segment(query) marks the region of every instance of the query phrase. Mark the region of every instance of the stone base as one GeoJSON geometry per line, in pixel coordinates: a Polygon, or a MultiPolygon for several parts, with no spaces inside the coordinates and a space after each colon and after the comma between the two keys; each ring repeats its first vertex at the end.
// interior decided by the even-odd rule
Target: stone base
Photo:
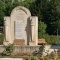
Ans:
{"type": "MultiPolygon", "coordinates": [[[[36,45],[38,46],[28,46],[30,45],[24,46],[18,45],[14,45],[14,49],[13,53],[29,53],[30,54],[35,51],[38,51],[40,46],[36,45]]],[[[0,53],[4,51],[5,47],[4,49],[4,45],[0,45],[0,53]]]]}
{"type": "Polygon", "coordinates": [[[15,41],[14,39],[14,45],[25,45],[25,40],[19,39],[21,40],[16,39],[15,41]]]}
{"type": "Polygon", "coordinates": [[[14,48],[15,46],[14,52],[17,53],[30,53],[30,54],[35,51],[39,50],[40,45],[39,47],[38,45],[36,46],[28,46],[30,45],[25,46],[15,45],[14,48]]]}
{"type": "Polygon", "coordinates": [[[36,45],[34,41],[30,41],[29,44],[31,46],[35,46],[36,45]]]}
{"type": "Polygon", "coordinates": [[[7,45],[8,47],[9,43],[8,41],[4,41],[3,43],[6,47],[7,45]]]}

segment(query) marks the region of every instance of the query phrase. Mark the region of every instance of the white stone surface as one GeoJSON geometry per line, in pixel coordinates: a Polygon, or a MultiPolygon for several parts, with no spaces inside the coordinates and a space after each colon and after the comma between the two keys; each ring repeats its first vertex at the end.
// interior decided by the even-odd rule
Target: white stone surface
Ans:
{"type": "Polygon", "coordinates": [[[19,20],[21,21],[15,21],[15,39],[24,39],[24,24],[23,20],[19,20]]]}
{"type": "Polygon", "coordinates": [[[23,58],[0,58],[0,60],[23,60],[23,58]]]}
{"type": "Polygon", "coordinates": [[[23,20],[24,22],[24,33],[23,31],[24,35],[25,45],[27,45],[27,40],[30,40],[28,39],[30,38],[27,39],[27,36],[30,36],[27,34],[30,34],[30,30],[28,33],[28,31],[30,27],[28,24],[30,23],[28,18],[32,15],[31,14],[30,11],[26,8],[21,6],[17,6],[19,7],[14,8],[11,13],[11,43],[13,43],[15,39],[15,35],[13,34],[15,34],[14,29],[14,21],[20,20],[18,21],[23,20]]]}
{"type": "Polygon", "coordinates": [[[17,6],[19,7],[14,8],[11,13],[10,17],[4,17],[4,20],[5,24],[4,22],[5,26],[5,37],[4,41],[6,42],[7,41],[12,44],[14,43],[14,40],[20,39],[19,40],[23,39],[24,41],[24,45],[29,45],[29,41],[30,42],[34,41],[34,45],[38,45],[38,17],[36,16],[31,16],[31,15],[30,11],[26,8],[21,6],[17,6]]]}
{"type": "Polygon", "coordinates": [[[31,16],[30,19],[31,20],[31,31],[32,33],[31,33],[32,34],[32,40],[31,40],[32,42],[30,42],[30,45],[36,44],[35,45],[38,45],[38,17],[37,16],[31,16]],[[32,43],[34,43],[32,44],[32,43]],[[34,42],[33,42],[34,41],[34,42]]]}
{"type": "Polygon", "coordinates": [[[51,54],[52,52],[55,52],[56,54],[59,48],[56,48],[56,47],[58,47],[57,45],[56,47],[54,46],[53,47],[55,47],[55,48],[51,48],[52,47],[52,45],[46,45],[44,46],[43,54],[45,57],[47,54],[51,54]]]}
{"type": "Polygon", "coordinates": [[[4,24],[5,30],[4,28],[5,34],[4,40],[5,39],[4,41],[9,41],[10,42],[11,35],[10,34],[10,17],[4,17],[4,24]]]}

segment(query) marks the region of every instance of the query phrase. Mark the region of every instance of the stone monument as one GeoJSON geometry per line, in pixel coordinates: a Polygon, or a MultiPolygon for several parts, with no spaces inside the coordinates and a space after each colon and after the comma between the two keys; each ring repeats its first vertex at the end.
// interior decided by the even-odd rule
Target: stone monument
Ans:
{"type": "Polygon", "coordinates": [[[17,6],[19,7],[15,7],[12,11],[10,16],[8,16],[4,17],[4,23],[5,31],[5,35],[4,42],[2,42],[6,45],[8,45],[10,42],[10,44],[21,45],[31,45],[29,46],[33,45],[36,46],[34,45],[38,45],[38,17],[36,16],[31,16],[31,15],[30,11],[26,8],[21,6],[17,6]]]}

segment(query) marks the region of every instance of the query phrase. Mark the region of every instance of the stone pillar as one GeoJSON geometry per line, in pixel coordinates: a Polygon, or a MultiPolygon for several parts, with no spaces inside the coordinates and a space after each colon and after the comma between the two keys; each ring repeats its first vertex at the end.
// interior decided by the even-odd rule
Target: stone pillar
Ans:
{"type": "Polygon", "coordinates": [[[10,17],[4,17],[4,31],[5,35],[3,44],[6,45],[8,45],[10,42],[10,17]]]}
{"type": "Polygon", "coordinates": [[[32,16],[31,18],[30,16],[31,24],[31,33],[32,39],[29,43],[29,45],[38,45],[38,17],[36,16],[32,16]]]}
{"type": "Polygon", "coordinates": [[[31,30],[32,40],[30,41],[34,41],[34,33],[35,27],[35,23],[33,19],[31,19],[31,30]]]}
{"type": "Polygon", "coordinates": [[[35,16],[35,24],[36,22],[35,29],[35,42],[37,46],[38,44],[38,18],[39,17],[35,16]]]}

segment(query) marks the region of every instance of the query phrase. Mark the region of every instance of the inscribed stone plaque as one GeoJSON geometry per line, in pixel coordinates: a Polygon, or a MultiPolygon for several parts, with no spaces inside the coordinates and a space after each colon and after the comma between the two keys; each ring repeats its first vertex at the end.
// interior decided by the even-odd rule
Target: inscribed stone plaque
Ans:
{"type": "Polygon", "coordinates": [[[20,21],[15,21],[15,39],[24,39],[24,24],[23,20],[18,20],[20,21]]]}

